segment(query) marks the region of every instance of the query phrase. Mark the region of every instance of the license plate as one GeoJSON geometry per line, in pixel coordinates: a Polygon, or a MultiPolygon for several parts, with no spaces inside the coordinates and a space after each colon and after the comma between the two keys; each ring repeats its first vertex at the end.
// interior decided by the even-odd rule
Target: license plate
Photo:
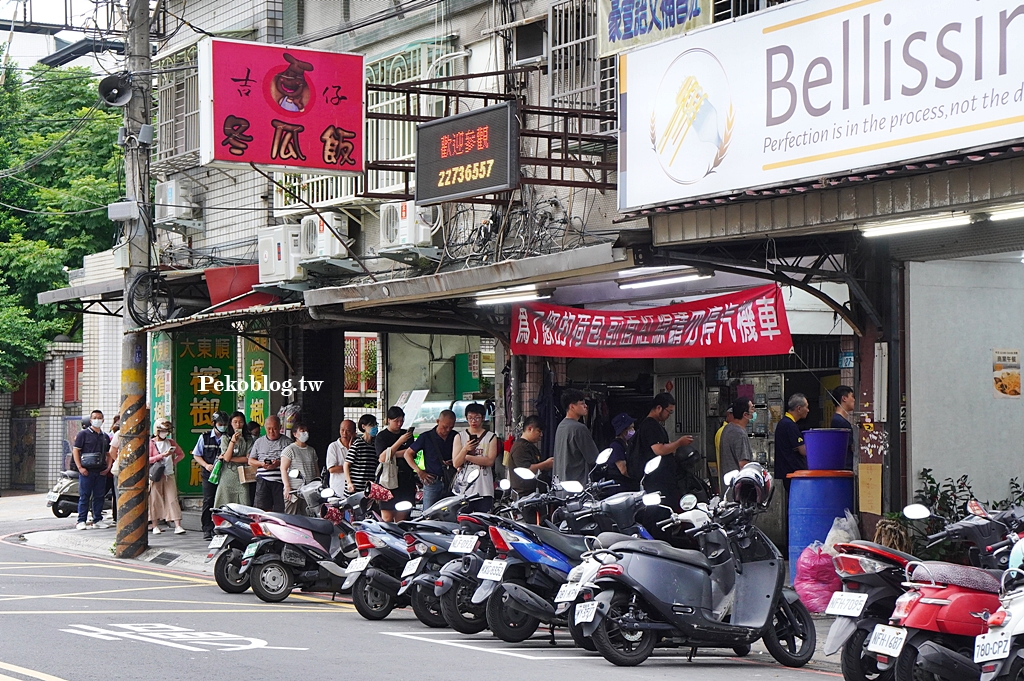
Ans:
{"type": "Polygon", "coordinates": [[[218,535],[213,538],[208,547],[209,549],[214,550],[221,548],[226,542],[227,544],[228,536],[226,535],[218,535]]]}
{"type": "Polygon", "coordinates": [[[49,492],[46,496],[46,501],[51,504],[56,502],[59,498],[59,494],[55,492],[49,492]]]}
{"type": "Polygon", "coordinates": [[[457,535],[452,542],[449,548],[449,552],[454,553],[470,553],[474,551],[478,542],[478,537],[474,535],[457,535]]]}
{"type": "Polygon", "coordinates": [[[243,559],[248,559],[255,555],[258,549],[258,544],[252,543],[247,546],[245,551],[243,554],[243,559]]]}
{"type": "Polygon", "coordinates": [[[569,602],[574,601],[577,597],[581,588],[581,584],[577,582],[563,584],[556,595],[555,602],[569,602]]]}
{"type": "Polygon", "coordinates": [[[868,594],[857,594],[846,592],[836,592],[832,596],[824,614],[828,615],[854,617],[859,617],[868,598],[868,594]]]}
{"type": "Polygon", "coordinates": [[[504,560],[485,560],[477,575],[477,579],[484,579],[496,581],[501,580],[507,564],[504,560]]]}
{"type": "Polygon", "coordinates": [[[356,558],[348,564],[346,571],[347,574],[352,574],[361,572],[366,568],[370,561],[370,556],[356,558]]]}
{"type": "Polygon", "coordinates": [[[907,637],[907,633],[906,629],[879,624],[874,629],[871,639],[867,647],[869,651],[894,657],[898,657],[907,637]]]}
{"type": "Polygon", "coordinates": [[[409,560],[405,565],[401,574],[402,579],[416,573],[423,559],[422,557],[417,557],[417,558],[409,560]]]}
{"type": "Polygon", "coordinates": [[[598,603],[595,601],[585,603],[577,604],[575,608],[574,621],[576,624],[580,624],[592,622],[596,614],[598,607],[598,603]]]}
{"type": "Polygon", "coordinates": [[[1008,631],[997,631],[977,636],[975,641],[974,658],[975,663],[980,663],[989,661],[1005,659],[1009,656],[1011,639],[1008,631]]]}

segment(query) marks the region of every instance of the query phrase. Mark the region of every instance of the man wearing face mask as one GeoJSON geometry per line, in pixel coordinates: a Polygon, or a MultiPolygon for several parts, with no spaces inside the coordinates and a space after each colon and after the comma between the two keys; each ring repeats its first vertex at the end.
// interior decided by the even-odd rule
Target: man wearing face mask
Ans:
{"type": "Polygon", "coordinates": [[[90,427],[82,430],[77,434],[72,452],[75,464],[79,472],[79,496],[77,529],[82,530],[89,528],[86,522],[91,508],[93,519],[92,527],[103,529],[110,526],[101,519],[107,482],[102,473],[106,468],[107,452],[109,448],[109,438],[102,430],[104,418],[101,411],[95,409],[90,416],[90,427]]]}
{"type": "Polygon", "coordinates": [[[619,484],[617,491],[639,491],[640,487],[639,481],[633,480],[628,474],[626,455],[629,441],[635,436],[634,419],[626,413],[620,413],[612,419],[612,426],[617,437],[608,445],[612,452],[605,466],[604,479],[613,480],[619,484]]]}
{"type": "Polygon", "coordinates": [[[227,430],[229,422],[229,416],[224,412],[216,412],[212,418],[213,425],[210,431],[200,436],[192,452],[193,458],[201,468],[201,474],[203,495],[202,514],[201,519],[204,538],[208,540],[212,539],[214,527],[212,519],[212,512],[218,484],[209,483],[209,477],[217,460],[221,454],[221,440],[227,430]]]}

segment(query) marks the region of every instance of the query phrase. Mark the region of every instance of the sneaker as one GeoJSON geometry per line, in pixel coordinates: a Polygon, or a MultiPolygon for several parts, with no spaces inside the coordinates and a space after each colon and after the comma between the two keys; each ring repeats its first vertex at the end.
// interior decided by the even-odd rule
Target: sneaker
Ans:
{"type": "Polygon", "coordinates": [[[186,530],[182,527],[181,526],[177,526],[174,531],[174,534],[185,534],[186,530]]]}
{"type": "Polygon", "coordinates": [[[203,536],[204,540],[210,541],[213,539],[213,535],[211,534],[204,534],[203,536]]]}
{"type": "Polygon", "coordinates": [[[155,526],[152,529],[152,533],[155,534],[159,534],[162,532],[159,527],[155,526]]]}
{"type": "Polygon", "coordinates": [[[88,529],[88,525],[84,522],[78,522],[76,526],[76,530],[84,530],[88,529]]]}
{"type": "Polygon", "coordinates": [[[98,529],[107,529],[111,527],[111,524],[105,521],[100,521],[95,523],[93,527],[97,528],[98,529]]]}

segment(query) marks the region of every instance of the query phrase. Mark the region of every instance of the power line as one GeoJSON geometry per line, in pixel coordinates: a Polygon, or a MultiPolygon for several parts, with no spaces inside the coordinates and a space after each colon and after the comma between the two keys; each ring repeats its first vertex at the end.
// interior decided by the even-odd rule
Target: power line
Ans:
{"type": "Polygon", "coordinates": [[[24,208],[0,202],[0,206],[13,210],[26,213],[51,216],[72,216],[98,212],[107,210],[106,206],[99,207],[80,211],[64,212],[60,212],[42,211],[24,208]]]}

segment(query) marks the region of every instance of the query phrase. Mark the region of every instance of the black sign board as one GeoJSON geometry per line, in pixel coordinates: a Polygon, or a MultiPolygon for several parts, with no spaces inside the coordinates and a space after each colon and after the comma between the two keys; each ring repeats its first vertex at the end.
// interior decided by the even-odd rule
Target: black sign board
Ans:
{"type": "Polygon", "coordinates": [[[415,200],[417,204],[428,205],[517,188],[519,181],[519,129],[516,101],[504,103],[417,125],[416,184],[415,200]]]}

